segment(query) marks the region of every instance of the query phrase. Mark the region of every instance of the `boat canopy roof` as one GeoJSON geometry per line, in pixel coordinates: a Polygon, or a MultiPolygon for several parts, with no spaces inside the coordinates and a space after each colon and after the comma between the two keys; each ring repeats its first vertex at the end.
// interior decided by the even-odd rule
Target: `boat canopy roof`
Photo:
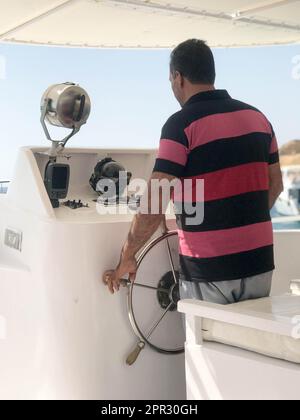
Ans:
{"type": "Polygon", "coordinates": [[[205,40],[213,47],[229,47],[291,44],[300,42],[300,0],[152,0],[12,0],[0,0],[1,11],[0,16],[0,42],[21,43],[78,47],[111,48],[170,48],[187,38],[200,38],[205,40]]]}

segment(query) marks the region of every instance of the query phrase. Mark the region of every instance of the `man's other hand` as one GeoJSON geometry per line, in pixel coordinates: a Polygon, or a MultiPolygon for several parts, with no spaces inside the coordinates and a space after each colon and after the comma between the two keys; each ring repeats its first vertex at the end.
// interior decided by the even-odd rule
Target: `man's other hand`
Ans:
{"type": "Polygon", "coordinates": [[[123,256],[118,266],[115,270],[109,270],[105,272],[103,276],[103,280],[104,284],[108,286],[109,290],[113,295],[115,291],[119,291],[121,283],[125,276],[129,274],[130,279],[133,281],[135,278],[137,270],[137,262],[135,257],[125,257],[123,256]]]}

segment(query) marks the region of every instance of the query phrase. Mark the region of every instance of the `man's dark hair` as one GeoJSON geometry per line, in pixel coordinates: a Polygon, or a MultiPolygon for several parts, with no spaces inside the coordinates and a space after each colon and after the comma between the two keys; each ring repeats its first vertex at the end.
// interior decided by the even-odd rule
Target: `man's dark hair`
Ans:
{"type": "Polygon", "coordinates": [[[171,54],[170,70],[173,75],[177,71],[184,77],[194,84],[214,84],[216,77],[215,63],[212,51],[206,43],[205,41],[194,39],[190,39],[178,45],[171,54]]]}

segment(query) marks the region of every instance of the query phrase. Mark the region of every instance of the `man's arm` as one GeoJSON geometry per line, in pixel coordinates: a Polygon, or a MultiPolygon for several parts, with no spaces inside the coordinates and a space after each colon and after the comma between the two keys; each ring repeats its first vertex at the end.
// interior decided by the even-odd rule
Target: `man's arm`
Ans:
{"type": "Polygon", "coordinates": [[[104,274],[104,283],[108,285],[110,291],[119,290],[121,280],[124,275],[130,274],[130,278],[134,279],[137,270],[137,266],[135,256],[154,234],[160,225],[165,219],[165,213],[171,197],[169,189],[167,195],[165,189],[158,185],[158,181],[163,182],[176,180],[183,177],[188,159],[189,149],[189,142],[185,130],[185,126],[186,122],[180,110],[168,119],[162,130],[158,153],[152,176],[149,182],[147,195],[142,200],[142,206],[148,202],[148,209],[151,208],[150,204],[155,203],[156,207],[155,212],[147,212],[143,211],[136,215],[133,222],[127,239],[123,247],[119,264],[117,268],[104,274]]]}
{"type": "Polygon", "coordinates": [[[269,165],[269,208],[272,209],[276,201],[283,190],[282,171],[281,173],[280,163],[275,163],[277,164],[269,165]]]}
{"type": "Polygon", "coordinates": [[[149,211],[147,214],[139,213],[135,216],[127,239],[122,249],[120,261],[116,269],[108,271],[104,274],[103,281],[108,287],[111,293],[119,290],[121,281],[124,276],[128,273],[134,280],[137,268],[135,256],[151,238],[165,218],[165,213],[171,197],[170,195],[165,201],[161,188],[154,188],[152,182],[166,180],[170,182],[176,179],[174,176],[159,172],[154,172],[148,184],[148,189],[147,193],[148,197],[145,197],[148,202],[148,207],[149,211]],[[159,211],[155,214],[151,214],[151,204],[158,199],[158,206],[159,211]]]}

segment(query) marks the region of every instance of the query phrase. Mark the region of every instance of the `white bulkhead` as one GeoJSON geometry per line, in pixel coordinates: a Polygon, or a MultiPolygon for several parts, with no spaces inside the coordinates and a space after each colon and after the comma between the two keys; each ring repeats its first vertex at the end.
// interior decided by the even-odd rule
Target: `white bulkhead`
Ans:
{"type": "MultiPolygon", "coordinates": [[[[156,151],[148,150],[110,150],[66,149],[58,161],[70,164],[71,172],[68,200],[80,199],[90,207],[75,210],[62,206],[53,210],[44,185],[43,176],[48,157],[44,153],[47,149],[23,148],[19,153],[14,176],[7,195],[0,197],[0,298],[2,334],[0,338],[0,398],[43,399],[184,399],[185,395],[184,355],[165,355],[146,348],[132,367],[125,365],[126,358],[137,343],[128,320],[125,288],[117,295],[111,296],[101,281],[103,271],[116,265],[122,244],[128,232],[132,215],[99,215],[96,210],[97,195],[89,185],[89,179],[97,162],[108,156],[119,162],[137,178],[147,179],[151,173],[156,151]]],[[[157,332],[165,342],[174,340],[181,332],[182,326],[178,317],[178,328],[162,328],[157,332]]],[[[167,254],[156,253],[155,266],[167,271],[168,263],[167,254]]],[[[149,261],[142,272],[153,273],[153,261],[149,261]]],[[[149,319],[149,327],[156,320],[149,319]]]]}

